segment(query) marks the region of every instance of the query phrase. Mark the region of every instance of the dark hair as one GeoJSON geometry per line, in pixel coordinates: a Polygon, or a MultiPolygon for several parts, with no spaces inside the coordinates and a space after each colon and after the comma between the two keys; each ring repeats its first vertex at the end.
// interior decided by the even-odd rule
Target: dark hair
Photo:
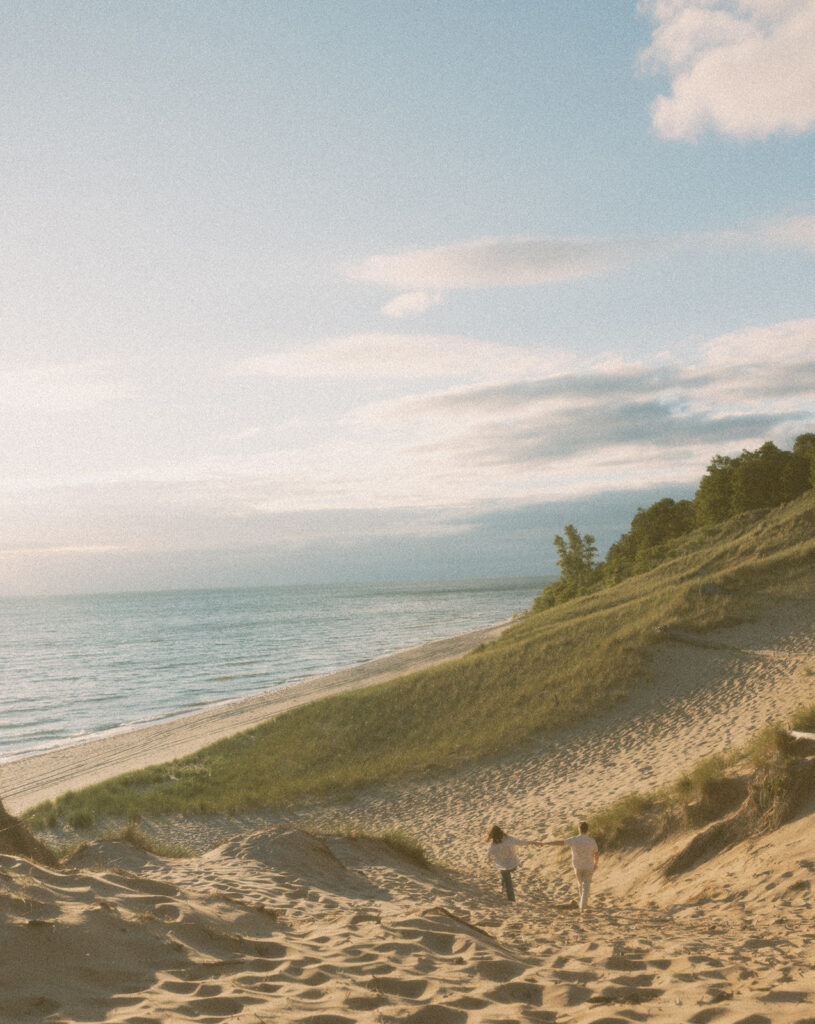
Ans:
{"type": "Polygon", "coordinates": [[[486,841],[498,844],[503,841],[505,837],[505,834],[499,826],[494,825],[489,832],[486,838],[486,841]]]}
{"type": "Polygon", "coordinates": [[[588,833],[589,829],[589,825],[587,821],[579,821],[579,832],[582,834],[588,833]]]}

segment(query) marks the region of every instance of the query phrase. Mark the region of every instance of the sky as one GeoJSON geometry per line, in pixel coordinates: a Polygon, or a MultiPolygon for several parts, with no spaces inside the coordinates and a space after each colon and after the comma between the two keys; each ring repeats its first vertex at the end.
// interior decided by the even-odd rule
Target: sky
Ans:
{"type": "Polygon", "coordinates": [[[596,536],[601,554],[627,529],[636,510],[662,497],[690,498],[712,457],[774,441],[784,448],[815,422],[815,0],[198,0],[0,1],[0,596],[297,583],[556,574],[553,536],[569,523],[596,536]]]}

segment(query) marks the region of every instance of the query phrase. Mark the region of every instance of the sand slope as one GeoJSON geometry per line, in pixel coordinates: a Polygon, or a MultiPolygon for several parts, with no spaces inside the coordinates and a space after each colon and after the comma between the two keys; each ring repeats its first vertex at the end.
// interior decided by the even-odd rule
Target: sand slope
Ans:
{"type": "Polygon", "coordinates": [[[811,850],[811,815],[754,844],[744,844],[666,887],[644,858],[632,864],[606,863],[592,912],[582,920],[573,906],[572,885],[558,850],[537,851],[531,857],[545,864],[549,882],[543,887],[520,875],[520,899],[513,908],[500,899],[493,879],[466,877],[450,870],[422,870],[377,841],[319,837],[281,828],[249,834],[191,861],[165,861],[120,843],[100,842],[75,857],[73,870],[51,871],[8,856],[0,859],[0,1020],[61,1022],[102,1021],[153,1024],[170,1021],[297,1022],[304,1024],[404,1021],[428,1024],[519,1021],[606,1024],[636,1021],[751,1024],[815,1022],[815,920],[811,903],[815,866],[811,850]]]}
{"type": "Polygon", "coordinates": [[[666,883],[659,869],[689,836],[659,848],[601,860],[589,917],[577,914],[568,859],[560,849],[530,850],[517,876],[518,903],[511,907],[502,900],[494,870],[484,863],[483,832],[495,819],[516,835],[541,836],[631,790],[668,782],[698,757],[743,741],[759,726],[815,699],[815,601],[779,603],[755,622],[699,638],[673,635],[653,651],[654,684],[606,714],[518,754],[444,776],[373,789],[341,805],[304,807],[286,814],[156,821],[143,827],[203,851],[218,842],[218,848],[183,862],[151,857],[120,843],[99,842],[76,857],[70,870],[48,870],[9,856],[0,860],[0,1021],[152,1023],[191,1020],[244,1024],[263,1022],[466,1024],[524,1022],[608,1024],[643,1021],[736,1024],[815,1024],[815,917],[813,913],[815,797],[806,814],[773,834],[740,845],[666,883]],[[422,870],[375,841],[319,837],[300,830],[304,822],[327,828],[341,819],[369,830],[402,828],[448,865],[444,870],[422,870]]]}

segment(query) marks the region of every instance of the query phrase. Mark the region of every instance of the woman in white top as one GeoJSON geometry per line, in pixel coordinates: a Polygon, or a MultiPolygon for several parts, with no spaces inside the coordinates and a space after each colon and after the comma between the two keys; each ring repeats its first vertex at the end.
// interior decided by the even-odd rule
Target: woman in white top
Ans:
{"type": "Polygon", "coordinates": [[[534,841],[518,839],[506,834],[499,826],[494,825],[484,840],[491,843],[486,859],[493,862],[499,870],[501,876],[502,888],[509,902],[513,902],[515,898],[511,872],[518,867],[519,861],[516,851],[516,847],[522,845],[542,845],[541,841],[534,841]]]}

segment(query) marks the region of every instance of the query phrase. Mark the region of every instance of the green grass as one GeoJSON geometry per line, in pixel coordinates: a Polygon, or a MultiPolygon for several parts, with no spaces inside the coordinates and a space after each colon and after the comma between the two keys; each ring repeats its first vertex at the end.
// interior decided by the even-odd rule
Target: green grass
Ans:
{"type": "MultiPolygon", "coordinates": [[[[118,842],[125,842],[139,850],[159,857],[171,859],[187,859],[194,856],[193,850],[181,845],[165,841],[157,837],[148,835],[142,830],[133,824],[128,824],[119,829],[110,829],[102,833],[97,839],[118,842]]],[[[75,846],[75,850],[81,849],[85,844],[79,844],[75,846]]]]}
{"type": "Polygon", "coordinates": [[[672,559],[651,571],[554,608],[525,615],[497,641],[455,661],[356,692],[349,692],[299,707],[248,732],[226,739],[184,759],[118,777],[35,808],[24,816],[32,828],[48,828],[65,822],[84,829],[110,817],[137,823],[143,817],[169,813],[237,812],[344,797],[370,783],[435,773],[512,750],[546,732],[558,730],[604,710],[648,682],[648,647],[660,641],[662,627],[703,632],[751,618],[763,601],[804,593],[815,597],[815,493],[768,513],[748,513],[729,523],[688,535],[672,559]],[[713,578],[722,590],[714,596],[702,595],[699,584],[713,578]]]}

